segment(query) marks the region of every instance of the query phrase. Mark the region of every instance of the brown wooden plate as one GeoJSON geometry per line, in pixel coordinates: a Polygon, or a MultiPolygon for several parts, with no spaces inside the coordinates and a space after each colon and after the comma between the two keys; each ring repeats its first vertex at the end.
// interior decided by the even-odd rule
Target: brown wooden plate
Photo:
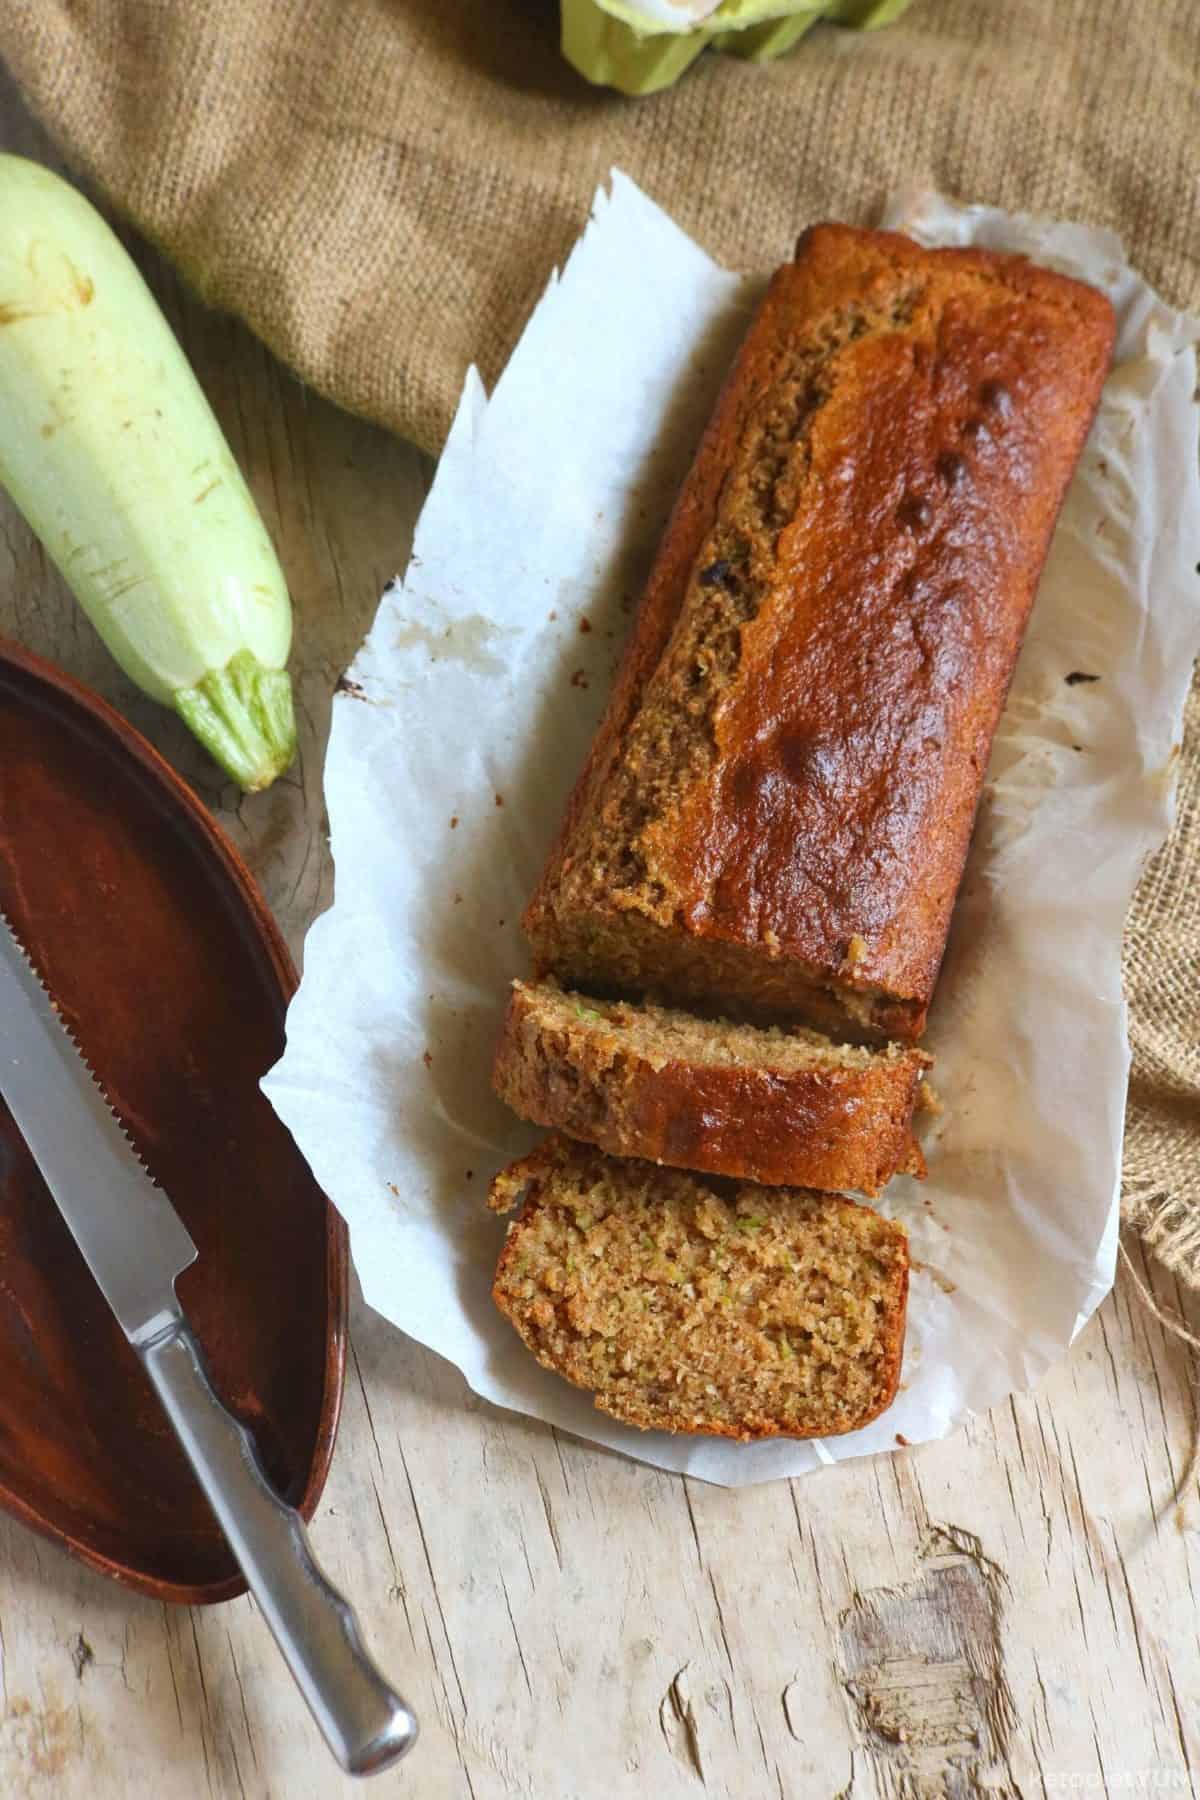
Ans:
{"type": "MultiPolygon", "coordinates": [[[[148,1163],[172,1199],[198,1247],[199,1259],[177,1284],[221,1394],[255,1435],[272,1479],[310,1517],[327,1475],[340,1410],[345,1358],[347,1262],[346,1232],[257,1083],[283,1050],[285,1009],[297,979],[286,945],[247,868],[191,792],[152,748],[103,701],[31,654],[0,642],[0,900],[148,1163]]],[[[0,1101],[0,1506],[94,1567],[159,1599],[197,1604],[231,1598],[245,1585],[133,1353],[90,1276],[7,1111],[0,1101]]]]}

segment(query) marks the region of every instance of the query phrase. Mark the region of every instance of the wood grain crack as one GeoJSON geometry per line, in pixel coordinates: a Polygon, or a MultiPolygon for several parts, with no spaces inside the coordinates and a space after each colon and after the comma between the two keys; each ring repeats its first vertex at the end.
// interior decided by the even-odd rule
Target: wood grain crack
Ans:
{"type": "Polygon", "coordinates": [[[539,1470],[535,1467],[535,1473],[539,1494],[560,1574],[564,1567],[562,1548],[550,1498],[545,1483],[539,1470]]]}
{"type": "Polygon", "coordinates": [[[687,1683],[687,1674],[690,1664],[684,1664],[675,1674],[660,1705],[659,1720],[662,1734],[673,1756],[688,1767],[702,1785],[706,1784],[697,1719],[687,1683]]]}

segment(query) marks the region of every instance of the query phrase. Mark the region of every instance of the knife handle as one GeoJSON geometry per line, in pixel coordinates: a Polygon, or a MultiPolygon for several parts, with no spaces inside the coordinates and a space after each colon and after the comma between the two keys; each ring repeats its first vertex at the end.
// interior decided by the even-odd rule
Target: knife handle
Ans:
{"type": "Polygon", "coordinates": [[[181,1314],[161,1336],[140,1348],[143,1363],[252,1592],[324,1738],[343,1769],[351,1774],[370,1774],[393,1764],[413,1746],[418,1728],[414,1714],[381,1674],[363,1644],[356,1615],[315,1562],[303,1520],[269,1485],[251,1435],[222,1404],[214,1390],[197,1341],[181,1314]]]}

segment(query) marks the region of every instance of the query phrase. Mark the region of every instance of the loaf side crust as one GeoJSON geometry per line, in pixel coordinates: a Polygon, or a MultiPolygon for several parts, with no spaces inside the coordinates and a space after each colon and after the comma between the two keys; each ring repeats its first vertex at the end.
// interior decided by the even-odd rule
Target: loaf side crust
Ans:
{"type": "Polygon", "coordinates": [[[763,1183],[878,1194],[899,1170],[924,1170],[911,1133],[918,1086],[932,1059],[917,1049],[848,1053],[833,1044],[798,1067],[787,1067],[786,1038],[744,1027],[734,1029],[739,1040],[754,1039],[753,1056],[717,1061],[671,1042],[655,1023],[680,1017],[653,1007],[606,1005],[555,988],[515,982],[496,1050],[492,1086],[519,1116],[587,1141],[612,1154],[763,1183]]]}

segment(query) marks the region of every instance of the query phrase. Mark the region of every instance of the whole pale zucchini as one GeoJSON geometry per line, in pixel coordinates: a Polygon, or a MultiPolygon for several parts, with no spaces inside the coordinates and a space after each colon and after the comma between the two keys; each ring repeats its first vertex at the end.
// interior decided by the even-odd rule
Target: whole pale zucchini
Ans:
{"type": "Polygon", "coordinates": [[[97,211],[67,181],[26,159],[0,155],[0,481],[31,524],[119,664],[147,694],[176,710],[224,769],[247,791],[265,787],[290,763],[296,746],[291,687],[285,667],[291,639],[291,607],[284,579],[259,512],[190,367],[136,266],[97,211]]]}

